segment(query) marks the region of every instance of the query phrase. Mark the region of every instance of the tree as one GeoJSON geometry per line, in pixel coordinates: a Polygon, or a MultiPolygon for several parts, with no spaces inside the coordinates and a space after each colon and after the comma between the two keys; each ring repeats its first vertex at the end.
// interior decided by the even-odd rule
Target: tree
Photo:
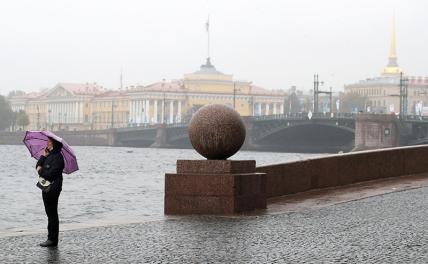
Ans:
{"type": "Polygon", "coordinates": [[[5,97],[0,95],[0,131],[2,131],[8,128],[9,128],[12,123],[12,110],[10,104],[6,99],[5,97]]]}
{"type": "Polygon", "coordinates": [[[339,97],[340,103],[339,107],[340,111],[340,112],[347,113],[363,111],[367,111],[366,110],[368,99],[366,96],[362,96],[356,93],[341,93],[339,97]]]}
{"type": "Polygon", "coordinates": [[[14,90],[9,92],[8,97],[9,98],[16,96],[21,96],[25,95],[25,92],[18,90],[14,90]]]}
{"type": "Polygon", "coordinates": [[[294,92],[292,92],[285,101],[285,113],[296,113],[301,112],[301,104],[299,99],[296,93],[294,92]]]}
{"type": "Polygon", "coordinates": [[[29,123],[29,118],[25,111],[23,110],[19,110],[16,117],[16,122],[17,126],[21,127],[24,130],[26,126],[28,126],[30,122],[29,123]]]}

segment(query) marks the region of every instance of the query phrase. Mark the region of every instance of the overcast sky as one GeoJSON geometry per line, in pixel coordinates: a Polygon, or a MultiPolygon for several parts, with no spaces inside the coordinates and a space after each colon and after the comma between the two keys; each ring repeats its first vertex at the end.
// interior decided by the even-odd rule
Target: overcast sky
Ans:
{"type": "Polygon", "coordinates": [[[311,89],[313,73],[318,72],[321,80],[338,91],[345,84],[369,77],[377,76],[386,64],[391,35],[394,10],[397,18],[397,37],[398,63],[408,74],[428,76],[428,15],[428,1],[420,0],[393,1],[389,0],[324,0],[297,0],[293,1],[279,0],[184,0],[178,1],[154,0],[74,0],[70,1],[58,0],[13,0],[0,2],[0,95],[15,89],[30,91],[53,87],[57,82],[97,82],[105,87],[115,89],[119,87],[121,67],[125,86],[136,84],[146,85],[164,79],[176,79],[187,73],[197,70],[206,58],[206,38],[205,23],[209,13],[210,19],[212,63],[222,72],[233,74],[237,79],[251,81],[255,84],[270,89],[288,88],[294,84],[301,89],[311,89]]]}

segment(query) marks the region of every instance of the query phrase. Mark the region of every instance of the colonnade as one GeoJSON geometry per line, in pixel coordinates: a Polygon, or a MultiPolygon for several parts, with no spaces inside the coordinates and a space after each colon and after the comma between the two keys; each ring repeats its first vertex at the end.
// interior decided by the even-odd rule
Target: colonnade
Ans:
{"type": "Polygon", "coordinates": [[[282,103],[256,103],[258,102],[254,103],[253,115],[256,116],[266,115],[279,114],[283,114],[284,112],[284,104],[282,103]]]}
{"type": "Polygon", "coordinates": [[[55,123],[70,124],[75,123],[79,123],[83,122],[83,102],[59,102],[57,103],[48,103],[47,114],[47,121],[51,124],[55,123]]]}
{"type": "Polygon", "coordinates": [[[167,100],[157,99],[153,100],[147,99],[141,100],[131,100],[129,107],[129,124],[140,124],[175,123],[180,123],[182,120],[182,100],[167,100]]]}

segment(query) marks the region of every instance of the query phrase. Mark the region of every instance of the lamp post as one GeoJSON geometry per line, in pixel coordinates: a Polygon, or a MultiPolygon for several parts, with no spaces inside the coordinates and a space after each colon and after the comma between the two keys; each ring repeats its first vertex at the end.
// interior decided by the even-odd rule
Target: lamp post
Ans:
{"type": "Polygon", "coordinates": [[[49,124],[51,131],[53,129],[52,126],[52,116],[51,118],[52,110],[50,109],[48,109],[48,123],[47,128],[49,124]]]}
{"type": "Polygon", "coordinates": [[[406,117],[407,113],[407,107],[408,101],[407,103],[408,91],[408,78],[404,78],[403,75],[402,71],[400,74],[400,115],[400,119],[404,120],[403,119],[406,117]]]}
{"type": "Polygon", "coordinates": [[[163,96],[163,118],[162,116],[163,120],[162,119],[164,125],[165,123],[166,125],[166,95],[164,91],[163,96]]]}
{"type": "Polygon", "coordinates": [[[237,90],[236,85],[236,81],[234,81],[233,84],[233,109],[236,110],[236,97],[237,91],[240,91],[239,87],[237,90]]]}
{"type": "Polygon", "coordinates": [[[111,105],[111,128],[114,128],[114,107],[116,106],[114,100],[112,100],[111,105]]]}
{"type": "Polygon", "coordinates": [[[407,103],[408,95],[408,78],[403,76],[403,75],[402,71],[400,74],[399,87],[399,94],[395,94],[389,95],[394,97],[398,96],[400,105],[399,114],[400,119],[405,119],[407,114],[407,107],[408,101],[407,103]]]}
{"type": "Polygon", "coordinates": [[[61,128],[61,114],[59,111],[58,116],[58,130],[62,129],[61,128]]]}
{"type": "Polygon", "coordinates": [[[321,91],[319,90],[319,86],[320,84],[322,85],[325,83],[322,81],[320,82],[318,74],[315,74],[314,77],[314,113],[317,113],[319,109],[319,105],[318,107],[319,101],[319,94],[325,94],[329,95],[330,103],[330,110],[331,112],[332,96],[332,87],[330,87],[330,91],[321,91]]]}
{"type": "Polygon", "coordinates": [[[94,128],[94,122],[95,116],[95,112],[92,113],[91,124],[91,130],[95,129],[94,128]]]}
{"type": "Polygon", "coordinates": [[[39,107],[37,104],[37,129],[40,130],[40,114],[39,107]]]}
{"type": "Polygon", "coordinates": [[[141,110],[140,127],[142,123],[144,126],[144,112],[145,110],[143,106],[141,110]]]}
{"type": "Polygon", "coordinates": [[[64,129],[68,128],[67,127],[67,113],[64,113],[64,120],[65,128],[64,129]]]}
{"type": "Polygon", "coordinates": [[[329,93],[327,92],[319,91],[319,86],[320,84],[322,85],[325,83],[322,81],[320,82],[318,74],[315,74],[314,77],[314,107],[313,112],[316,113],[317,113],[319,109],[318,105],[319,101],[319,97],[318,97],[320,93],[329,93]]]}

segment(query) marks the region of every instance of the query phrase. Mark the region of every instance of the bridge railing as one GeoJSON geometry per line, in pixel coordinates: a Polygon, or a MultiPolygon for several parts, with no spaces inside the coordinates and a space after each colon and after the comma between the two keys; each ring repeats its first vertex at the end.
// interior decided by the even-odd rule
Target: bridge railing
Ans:
{"type": "Polygon", "coordinates": [[[280,120],[284,119],[291,120],[299,120],[320,119],[355,119],[355,118],[357,114],[355,113],[314,113],[308,114],[310,113],[292,113],[280,114],[270,115],[258,116],[250,117],[252,121],[253,120],[261,121],[262,120],[280,120]]]}
{"type": "Polygon", "coordinates": [[[409,115],[405,116],[405,121],[415,121],[424,122],[428,122],[428,116],[412,115],[409,115]]]}

